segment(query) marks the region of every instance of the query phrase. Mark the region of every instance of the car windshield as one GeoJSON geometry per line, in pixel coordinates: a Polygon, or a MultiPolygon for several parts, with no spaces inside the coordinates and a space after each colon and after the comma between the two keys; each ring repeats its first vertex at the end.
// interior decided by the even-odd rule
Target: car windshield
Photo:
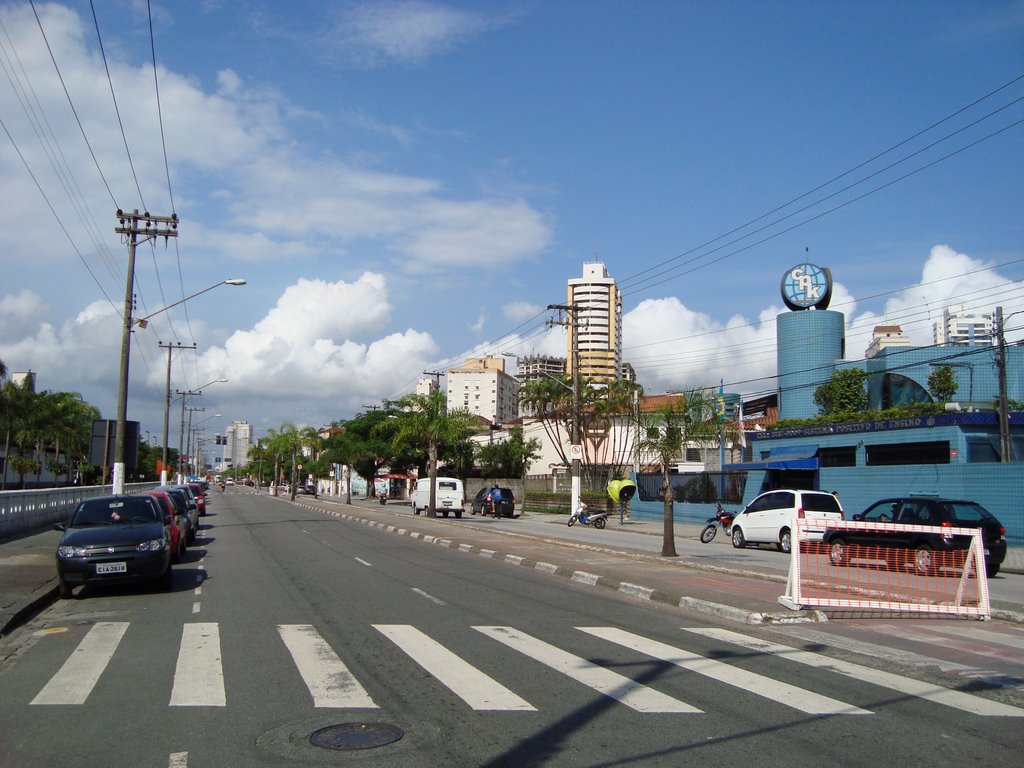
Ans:
{"type": "Polygon", "coordinates": [[[98,525],[133,523],[150,523],[159,521],[158,513],[147,498],[134,498],[130,499],[97,499],[84,501],[76,511],[71,522],[72,527],[98,525]]]}

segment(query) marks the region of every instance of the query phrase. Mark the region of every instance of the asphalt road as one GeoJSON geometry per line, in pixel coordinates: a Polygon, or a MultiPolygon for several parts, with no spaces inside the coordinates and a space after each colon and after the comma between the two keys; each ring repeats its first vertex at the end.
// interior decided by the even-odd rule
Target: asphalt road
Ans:
{"type": "Polygon", "coordinates": [[[171,594],[135,589],[93,590],[86,598],[58,602],[23,629],[19,648],[0,671],[0,760],[10,766],[255,766],[357,764],[380,766],[517,766],[714,765],[859,766],[973,763],[982,755],[987,766],[1017,766],[1024,743],[1024,709],[825,654],[815,644],[771,645],[760,635],[524,569],[508,566],[259,496],[217,494],[198,541],[176,573],[171,594]],[[309,743],[310,734],[330,726],[333,743],[344,747],[401,733],[392,744],[342,752],[309,743]]]}

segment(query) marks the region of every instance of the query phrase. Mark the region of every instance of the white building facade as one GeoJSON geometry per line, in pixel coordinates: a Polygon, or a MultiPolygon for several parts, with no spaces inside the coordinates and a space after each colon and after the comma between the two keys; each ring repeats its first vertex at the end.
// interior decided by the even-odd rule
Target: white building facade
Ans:
{"type": "Polygon", "coordinates": [[[935,323],[933,327],[934,341],[936,345],[993,345],[993,313],[979,313],[965,305],[954,305],[944,309],[941,321],[935,323]]]}
{"type": "Polygon", "coordinates": [[[249,450],[252,443],[252,428],[251,423],[244,421],[233,421],[227,428],[225,434],[226,441],[223,456],[225,465],[231,467],[239,467],[247,463],[249,450]]]}
{"type": "Polygon", "coordinates": [[[447,407],[449,411],[464,409],[489,421],[493,424],[505,424],[513,422],[518,418],[518,404],[519,380],[505,372],[505,358],[488,356],[481,358],[468,358],[462,368],[455,368],[447,370],[447,407]]]}

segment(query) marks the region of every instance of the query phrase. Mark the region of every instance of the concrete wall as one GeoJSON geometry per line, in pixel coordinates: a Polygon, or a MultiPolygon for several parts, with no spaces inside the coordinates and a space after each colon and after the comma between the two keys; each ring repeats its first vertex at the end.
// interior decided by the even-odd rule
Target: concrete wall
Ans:
{"type": "MultiPolygon", "coordinates": [[[[0,492],[0,540],[47,529],[56,523],[67,521],[79,502],[87,498],[111,494],[110,486],[87,486],[56,489],[0,492]]],[[[158,483],[127,484],[126,493],[137,493],[155,487],[158,483]]]]}

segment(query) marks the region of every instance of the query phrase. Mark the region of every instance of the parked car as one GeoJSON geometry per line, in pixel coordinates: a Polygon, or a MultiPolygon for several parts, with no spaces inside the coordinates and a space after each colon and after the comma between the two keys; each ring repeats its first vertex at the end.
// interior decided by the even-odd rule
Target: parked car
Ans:
{"type": "Polygon", "coordinates": [[[156,487],[154,490],[168,493],[185,512],[188,520],[188,529],[187,544],[191,545],[195,540],[198,529],[198,506],[188,486],[172,485],[156,487]]]}
{"type": "Polygon", "coordinates": [[[171,515],[172,519],[172,524],[170,528],[171,538],[171,557],[172,563],[179,563],[184,556],[187,546],[189,523],[187,513],[177,507],[174,501],[167,493],[160,491],[150,491],[145,494],[154,497],[160,504],[163,511],[171,515]]]}
{"type": "Polygon", "coordinates": [[[471,508],[471,514],[492,515],[496,517],[502,517],[517,518],[519,514],[516,509],[514,493],[509,487],[485,486],[474,497],[471,508]]]}
{"type": "MultiPolygon", "coordinates": [[[[821,519],[827,518],[843,519],[843,511],[838,499],[834,494],[828,492],[796,489],[782,489],[767,492],[758,496],[735,517],[730,530],[733,546],[739,548],[752,544],[774,544],[781,552],[791,552],[793,521],[798,518],[821,519]]],[[[821,541],[825,529],[815,530],[812,526],[807,533],[810,540],[821,541]]]]}
{"type": "Polygon", "coordinates": [[[200,483],[196,482],[191,482],[186,484],[192,491],[196,499],[197,504],[198,516],[204,516],[207,514],[207,504],[206,491],[200,483]]]}
{"type": "MultiPolygon", "coordinates": [[[[452,511],[456,518],[461,518],[464,510],[465,502],[465,496],[462,481],[455,478],[437,477],[435,491],[435,510],[446,519],[452,511]]],[[[429,508],[430,500],[430,481],[428,477],[417,480],[410,496],[410,501],[414,514],[418,515],[429,508]]]]}
{"type": "Polygon", "coordinates": [[[84,500],[78,506],[67,524],[57,524],[55,528],[64,532],[56,550],[59,595],[63,598],[71,597],[73,588],[78,585],[127,583],[141,581],[153,581],[160,589],[169,590],[172,584],[171,555],[171,535],[172,517],[151,495],[139,494],[97,497],[84,500]]]}
{"type": "Polygon", "coordinates": [[[1006,554],[1005,528],[995,516],[977,502],[926,496],[886,498],[874,503],[862,513],[853,516],[852,520],[872,523],[878,526],[871,530],[836,530],[827,532],[823,540],[828,549],[830,561],[835,566],[845,565],[857,554],[852,546],[872,546],[890,548],[895,551],[890,559],[883,551],[883,559],[898,564],[897,551],[912,551],[912,561],[916,569],[923,573],[930,572],[934,565],[932,553],[965,549],[971,544],[967,536],[952,536],[941,529],[952,527],[982,529],[986,574],[990,577],[997,575],[1006,554]],[[915,525],[921,528],[903,531],[886,530],[894,524],[915,525]]]}

